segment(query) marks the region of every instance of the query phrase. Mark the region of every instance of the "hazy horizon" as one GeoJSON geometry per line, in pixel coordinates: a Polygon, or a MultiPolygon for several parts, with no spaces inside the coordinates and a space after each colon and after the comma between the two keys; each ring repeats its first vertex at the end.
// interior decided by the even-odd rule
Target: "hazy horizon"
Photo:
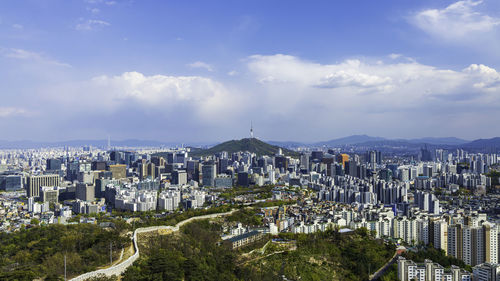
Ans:
{"type": "MultiPolygon", "coordinates": [[[[406,138],[398,137],[392,138],[381,136],[374,136],[363,134],[355,134],[357,135],[340,136],[327,139],[313,140],[299,141],[292,139],[285,139],[281,140],[262,138],[255,136],[259,140],[267,142],[293,142],[307,144],[311,144],[330,141],[359,136],[364,136],[372,138],[378,138],[386,140],[409,140],[432,139],[443,139],[452,138],[468,142],[480,139],[487,139],[479,137],[471,139],[458,138],[453,136],[445,137],[418,137],[406,138]]],[[[176,140],[146,139],[132,138],[114,139],[110,139],[111,145],[114,142],[138,141],[145,142],[153,142],[173,144],[176,143],[180,144],[184,143],[188,144],[192,143],[205,144],[214,144],[232,140],[239,140],[251,137],[249,136],[235,137],[217,140],[202,140],[198,141],[182,140],[176,140]]],[[[31,140],[27,139],[17,140],[12,140],[0,139],[3,142],[22,142],[45,143],[53,143],[76,142],[94,141],[105,142],[109,140],[102,138],[90,138],[86,139],[71,139],[49,140],[31,140]]]]}

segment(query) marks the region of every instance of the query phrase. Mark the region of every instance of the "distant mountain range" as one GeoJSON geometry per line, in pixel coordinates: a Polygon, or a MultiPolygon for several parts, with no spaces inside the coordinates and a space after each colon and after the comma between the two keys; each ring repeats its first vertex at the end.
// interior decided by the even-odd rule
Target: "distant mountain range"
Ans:
{"type": "MultiPolygon", "coordinates": [[[[365,135],[353,135],[346,137],[313,143],[305,143],[290,141],[270,141],[264,142],[257,139],[250,139],[234,140],[225,142],[215,145],[209,142],[188,143],[155,141],[147,140],[130,139],[117,141],[112,139],[111,144],[112,147],[191,147],[198,149],[193,149],[191,154],[209,153],[212,151],[226,151],[231,152],[245,150],[264,155],[276,154],[278,147],[285,148],[286,153],[296,153],[291,150],[300,147],[346,147],[353,146],[364,149],[418,149],[427,145],[430,149],[438,148],[453,149],[461,148],[472,151],[481,152],[495,152],[500,150],[500,137],[488,139],[481,139],[469,141],[453,137],[445,137],[441,138],[429,137],[414,139],[390,139],[365,135]]],[[[22,149],[46,147],[61,147],[68,146],[73,147],[90,146],[103,148],[107,147],[107,140],[75,140],[55,142],[13,141],[4,141],[0,140],[0,149],[22,149]]]]}
{"type": "Polygon", "coordinates": [[[461,145],[462,148],[470,150],[484,150],[484,152],[491,152],[500,150],[500,137],[494,137],[496,138],[486,139],[480,139],[469,142],[461,145]]]}
{"type": "Polygon", "coordinates": [[[454,149],[461,148],[469,151],[489,153],[494,152],[498,152],[500,149],[500,137],[497,137],[489,139],[481,139],[470,141],[454,137],[430,137],[411,139],[389,139],[381,137],[376,137],[365,135],[353,135],[351,136],[314,143],[282,142],[270,141],[269,143],[292,149],[300,147],[327,147],[331,148],[354,147],[361,149],[401,150],[407,149],[412,150],[421,149],[419,148],[426,146],[430,149],[442,148],[445,149],[454,149]]]}
{"type": "Polygon", "coordinates": [[[376,137],[365,135],[354,135],[331,140],[313,143],[287,142],[273,141],[269,141],[270,144],[293,148],[296,147],[306,146],[317,147],[325,146],[328,147],[336,147],[348,145],[364,144],[373,143],[385,143],[400,144],[405,143],[439,145],[460,145],[468,143],[469,141],[461,139],[454,137],[444,137],[442,138],[430,137],[414,139],[389,139],[381,137],[376,137]]]}
{"type": "Polygon", "coordinates": [[[349,136],[345,137],[317,143],[313,144],[316,146],[327,146],[332,147],[346,145],[361,143],[372,141],[378,141],[385,140],[385,138],[379,137],[374,137],[366,135],[351,135],[353,136],[349,136]]]}
{"type": "MultiPolygon", "coordinates": [[[[89,146],[98,147],[107,147],[107,140],[74,140],[54,142],[45,142],[25,141],[27,140],[19,141],[10,141],[0,140],[0,149],[25,149],[45,147],[66,147],[64,146],[75,147],[89,146]]],[[[196,146],[205,147],[214,144],[212,143],[188,143],[184,144],[179,142],[166,142],[146,140],[132,139],[125,140],[111,140],[111,147],[179,147],[183,145],[186,146],[196,146]]]]}

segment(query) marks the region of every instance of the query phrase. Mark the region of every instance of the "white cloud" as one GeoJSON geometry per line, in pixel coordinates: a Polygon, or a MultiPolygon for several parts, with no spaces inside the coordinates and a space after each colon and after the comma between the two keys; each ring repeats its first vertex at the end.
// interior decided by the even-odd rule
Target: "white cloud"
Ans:
{"type": "Polygon", "coordinates": [[[482,65],[471,65],[463,70],[458,71],[438,68],[413,61],[392,63],[352,59],[335,64],[320,64],[303,60],[293,56],[283,55],[263,56],[257,55],[249,58],[248,67],[255,76],[255,80],[263,84],[267,90],[263,99],[268,99],[280,104],[283,108],[283,112],[298,110],[305,104],[317,107],[334,107],[338,104],[355,111],[368,112],[376,112],[382,110],[400,110],[404,108],[420,109],[425,112],[427,106],[442,102],[450,106],[458,104],[465,100],[469,102],[471,109],[494,104],[500,105],[500,95],[494,93],[500,90],[500,75],[495,69],[482,65]]]}
{"type": "Polygon", "coordinates": [[[117,2],[115,1],[98,0],[97,0],[86,0],[84,1],[90,4],[105,4],[110,6],[113,5],[117,4],[117,2]]]}
{"type": "Polygon", "coordinates": [[[393,54],[388,55],[388,57],[394,60],[398,59],[399,58],[403,56],[401,54],[397,54],[393,53],[393,54]]]}
{"type": "Polygon", "coordinates": [[[236,70],[233,70],[226,73],[228,74],[226,75],[231,76],[235,76],[239,74],[236,70]]]}
{"type": "Polygon", "coordinates": [[[81,31],[89,31],[98,28],[111,25],[107,22],[102,20],[90,19],[84,20],[82,19],[80,23],[78,23],[75,27],[76,30],[81,31]]]}
{"type": "Polygon", "coordinates": [[[471,35],[475,37],[479,34],[490,32],[500,27],[500,18],[487,15],[477,9],[484,1],[463,0],[454,3],[442,9],[429,9],[423,10],[415,14],[410,18],[410,22],[419,28],[435,37],[451,40],[469,40],[471,35]]]}
{"type": "Polygon", "coordinates": [[[98,14],[100,11],[100,9],[96,8],[86,8],[93,14],[98,14]]]}
{"type": "Polygon", "coordinates": [[[12,27],[16,29],[20,30],[24,28],[24,26],[20,24],[13,24],[12,27]]]}
{"type": "MultiPolygon", "coordinates": [[[[39,104],[44,104],[40,122],[60,125],[62,121],[87,131],[90,123],[95,131],[106,131],[108,125],[123,133],[132,128],[133,134],[168,138],[172,137],[190,139],[219,139],[243,137],[247,135],[247,129],[242,127],[252,119],[261,137],[268,139],[311,140],[326,139],[334,136],[362,133],[385,136],[450,135],[477,137],[487,137],[486,133],[500,130],[498,122],[485,129],[484,120],[500,114],[500,75],[498,70],[486,65],[474,64],[457,69],[442,68],[424,64],[408,59],[402,55],[393,60],[390,55],[377,58],[349,59],[334,63],[320,63],[289,55],[255,55],[243,60],[248,69],[235,68],[240,72],[237,80],[226,76],[227,83],[201,76],[148,75],[134,71],[113,75],[103,75],[79,82],[61,78],[66,81],[38,87],[36,93],[25,93],[26,105],[22,105],[28,113],[39,109],[39,104]]],[[[29,53],[17,52],[14,56],[30,58],[29,53]]]]}
{"type": "Polygon", "coordinates": [[[13,116],[26,115],[27,112],[23,109],[22,108],[8,107],[0,107],[0,117],[9,117],[13,116]]]}
{"type": "Polygon", "coordinates": [[[480,64],[472,64],[463,70],[463,72],[467,73],[473,77],[476,77],[478,81],[474,82],[474,87],[479,89],[495,91],[500,90],[500,73],[494,69],[484,65],[480,64]]]}
{"type": "Polygon", "coordinates": [[[389,83],[391,78],[386,76],[382,76],[376,71],[363,70],[364,66],[360,60],[347,60],[340,64],[336,65],[322,65],[301,60],[296,57],[278,54],[274,56],[262,56],[258,55],[250,57],[249,68],[258,75],[258,81],[261,83],[299,83],[305,86],[310,86],[323,88],[354,87],[368,88],[383,85],[389,83]]]}
{"type": "Polygon", "coordinates": [[[22,49],[11,48],[9,49],[0,49],[0,54],[7,58],[17,59],[22,60],[26,60],[33,61],[41,63],[53,65],[65,67],[72,67],[69,64],[57,61],[42,54],[22,49]]]}
{"type": "Polygon", "coordinates": [[[386,84],[392,79],[388,77],[380,77],[376,75],[371,75],[350,70],[344,71],[345,70],[340,70],[333,73],[328,74],[322,78],[318,84],[318,87],[331,88],[351,86],[364,87],[371,87],[378,86],[386,84]]]}
{"type": "MultiPolygon", "coordinates": [[[[498,71],[488,66],[474,64],[458,70],[442,68],[423,64],[407,59],[376,58],[350,59],[330,64],[325,64],[308,61],[294,56],[280,54],[276,55],[256,55],[246,59],[250,75],[258,87],[252,94],[253,108],[264,120],[276,120],[275,127],[296,128],[303,135],[316,135],[325,133],[327,139],[336,130],[342,130],[335,135],[346,135],[360,132],[378,135],[392,136],[397,129],[397,135],[460,135],[459,131],[467,130],[472,134],[481,134],[484,120],[500,114],[500,80],[498,71]]],[[[269,134],[279,134],[277,129],[268,131],[269,134]]],[[[280,134],[291,134],[283,129],[280,134]]]]}
{"type": "Polygon", "coordinates": [[[211,65],[201,61],[198,61],[188,64],[189,67],[194,68],[201,68],[211,72],[214,71],[213,67],[211,65]]]}
{"type": "Polygon", "coordinates": [[[199,76],[175,76],[157,75],[147,76],[138,72],[126,72],[120,75],[112,76],[106,75],[95,77],[88,81],[66,85],[62,85],[56,88],[50,89],[47,93],[54,102],[62,103],[63,106],[72,110],[76,107],[86,110],[90,108],[99,112],[115,112],[132,107],[154,113],[160,116],[168,116],[172,118],[178,118],[183,115],[198,116],[200,122],[220,121],[226,118],[221,112],[232,112],[231,102],[239,97],[230,94],[223,84],[212,79],[199,76]]]}

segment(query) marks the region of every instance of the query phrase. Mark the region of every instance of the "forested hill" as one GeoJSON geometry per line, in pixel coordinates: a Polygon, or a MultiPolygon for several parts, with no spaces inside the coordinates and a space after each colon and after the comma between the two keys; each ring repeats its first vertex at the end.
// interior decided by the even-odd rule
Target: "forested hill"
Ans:
{"type": "MultiPolygon", "coordinates": [[[[272,145],[262,141],[255,138],[243,138],[245,139],[227,141],[223,143],[219,144],[208,149],[201,149],[193,151],[190,155],[197,156],[204,156],[211,155],[225,151],[231,154],[235,152],[242,151],[248,151],[254,153],[258,155],[273,155],[277,154],[280,147],[278,146],[272,145]]],[[[289,156],[298,157],[299,153],[285,148],[281,148],[284,155],[289,156]]]]}

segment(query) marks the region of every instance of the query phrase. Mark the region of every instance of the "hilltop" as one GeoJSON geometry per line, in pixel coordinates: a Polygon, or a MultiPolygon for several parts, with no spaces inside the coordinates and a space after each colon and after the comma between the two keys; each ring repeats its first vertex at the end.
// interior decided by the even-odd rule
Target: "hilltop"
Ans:
{"type": "MultiPolygon", "coordinates": [[[[254,153],[258,155],[273,155],[277,154],[280,147],[278,146],[272,145],[262,141],[255,138],[245,138],[240,140],[232,140],[224,142],[207,149],[199,149],[192,151],[191,155],[196,156],[202,156],[211,155],[225,151],[231,154],[240,151],[248,151],[254,153]]],[[[284,155],[298,157],[299,153],[285,148],[281,148],[284,155]]]]}

